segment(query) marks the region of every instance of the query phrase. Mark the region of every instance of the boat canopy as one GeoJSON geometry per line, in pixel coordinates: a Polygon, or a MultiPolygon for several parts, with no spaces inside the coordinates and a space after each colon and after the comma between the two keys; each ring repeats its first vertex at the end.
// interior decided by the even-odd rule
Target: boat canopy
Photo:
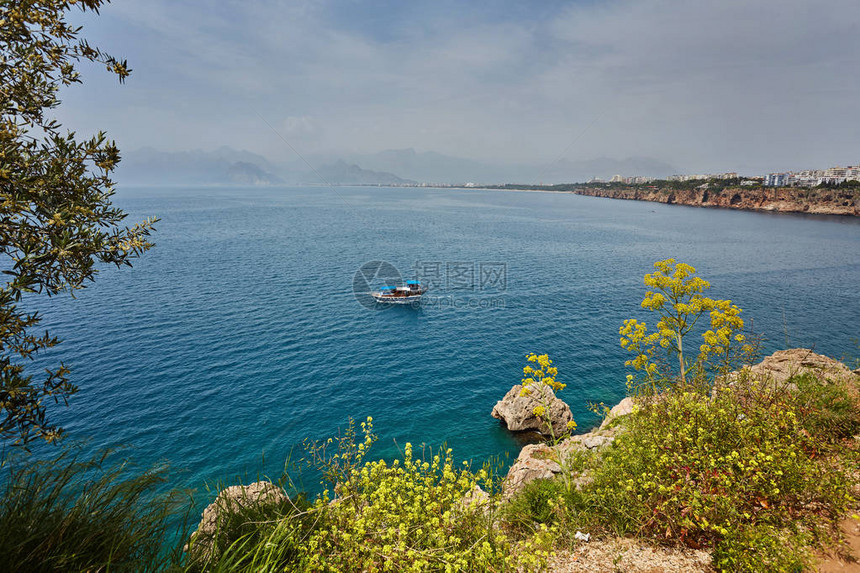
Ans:
{"type": "Polygon", "coordinates": [[[407,280],[407,285],[420,285],[420,281],[418,280],[409,280],[408,282],[407,280]]]}
{"type": "Polygon", "coordinates": [[[381,290],[392,290],[398,288],[395,286],[385,286],[381,287],[381,290]]]}

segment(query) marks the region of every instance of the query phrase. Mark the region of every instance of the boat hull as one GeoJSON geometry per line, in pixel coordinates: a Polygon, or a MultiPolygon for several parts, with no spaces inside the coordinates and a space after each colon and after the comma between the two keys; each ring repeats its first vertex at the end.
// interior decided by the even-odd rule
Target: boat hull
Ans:
{"type": "Polygon", "coordinates": [[[373,298],[379,303],[388,304],[397,304],[404,305],[413,304],[421,300],[421,295],[399,296],[383,295],[375,293],[372,293],[373,298]]]}

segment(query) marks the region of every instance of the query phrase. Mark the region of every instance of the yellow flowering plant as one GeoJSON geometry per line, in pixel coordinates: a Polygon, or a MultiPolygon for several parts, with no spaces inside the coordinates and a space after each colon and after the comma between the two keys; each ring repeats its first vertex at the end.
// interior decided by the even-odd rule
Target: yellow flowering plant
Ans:
{"type": "MultiPolygon", "coordinates": [[[[497,486],[487,466],[474,472],[466,461],[457,467],[451,449],[417,452],[409,442],[405,444],[402,457],[392,460],[363,461],[375,438],[369,421],[363,424],[365,439],[356,445],[338,439],[337,448],[348,453],[337,459],[348,462],[325,474],[340,481],[334,484],[334,497],[328,489],[316,500],[313,511],[319,516],[319,524],[298,549],[299,570],[327,572],[354,571],[380,572],[384,571],[439,572],[530,571],[544,569],[550,554],[555,532],[543,527],[524,539],[512,539],[495,522],[495,501],[482,490],[493,492],[497,486]]],[[[355,439],[357,433],[346,431],[344,438],[355,439]]]]}
{"type": "Polygon", "coordinates": [[[552,361],[547,354],[530,353],[526,357],[528,364],[523,367],[523,377],[521,381],[522,388],[520,392],[520,396],[528,396],[535,392],[540,403],[533,410],[533,414],[541,420],[548,429],[553,442],[556,443],[576,428],[576,423],[572,420],[568,423],[565,434],[557,436],[551,420],[550,411],[552,398],[554,398],[554,394],[566,388],[566,384],[557,381],[558,368],[554,366],[552,361]],[[551,388],[552,393],[544,391],[551,388]]]}
{"type": "MultiPolygon", "coordinates": [[[[645,275],[644,283],[649,289],[641,303],[642,308],[657,313],[659,317],[654,332],[649,332],[646,323],[633,319],[626,320],[619,330],[621,346],[635,356],[624,363],[642,373],[648,383],[654,386],[659,381],[675,377],[685,384],[691,373],[701,380],[708,371],[724,374],[755,352],[754,347],[743,333],[744,322],[740,315],[742,310],[730,301],[706,297],[703,293],[711,287],[710,283],[696,275],[696,268],[684,263],[677,263],[673,258],[654,263],[655,272],[645,275]],[[702,333],[703,341],[693,359],[685,352],[684,341],[705,315],[709,318],[709,327],[702,333]],[[669,360],[660,361],[664,355],[668,358],[675,354],[678,365],[677,374],[669,365],[669,360]]],[[[628,374],[628,384],[633,384],[634,376],[628,374]]]]}
{"type": "MultiPolygon", "coordinates": [[[[558,433],[554,426],[550,410],[556,393],[564,389],[567,385],[557,380],[558,370],[547,354],[530,353],[525,357],[528,363],[523,368],[522,388],[520,392],[521,396],[535,395],[539,403],[533,410],[533,414],[542,421],[550,436],[550,443],[554,446],[573,432],[577,426],[576,422],[571,418],[563,432],[558,433]]],[[[568,491],[574,486],[570,476],[569,460],[556,449],[552,447],[550,456],[562,469],[561,473],[565,486],[568,491]]]]}

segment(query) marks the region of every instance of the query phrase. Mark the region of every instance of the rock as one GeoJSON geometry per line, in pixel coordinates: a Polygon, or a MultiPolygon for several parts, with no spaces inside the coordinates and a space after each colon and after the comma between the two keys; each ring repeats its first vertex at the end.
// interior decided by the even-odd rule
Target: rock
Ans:
{"type": "Polygon", "coordinates": [[[521,396],[522,386],[516,384],[492,410],[492,416],[503,421],[511,431],[521,431],[532,430],[547,435],[561,436],[568,431],[567,425],[572,419],[572,414],[568,405],[556,397],[551,387],[542,384],[530,386],[530,393],[525,396],[521,396]],[[544,420],[534,414],[534,409],[544,404],[548,404],[547,412],[552,426],[552,432],[544,420]]]}
{"type": "Polygon", "coordinates": [[[588,434],[581,440],[582,445],[587,449],[592,450],[599,449],[606,446],[612,442],[614,438],[605,436],[601,436],[588,434]]]}
{"type": "Polygon", "coordinates": [[[466,514],[476,511],[485,515],[489,512],[492,501],[490,495],[479,486],[475,485],[462,499],[457,506],[458,512],[466,514]]]}
{"type": "Polygon", "coordinates": [[[504,492],[506,496],[512,495],[522,489],[527,483],[539,479],[550,479],[561,472],[561,467],[556,461],[554,448],[544,444],[526,445],[521,451],[517,459],[509,470],[504,482],[504,492]]]}
{"type": "MultiPolygon", "coordinates": [[[[562,472],[562,468],[559,462],[567,459],[576,451],[598,451],[612,443],[614,439],[599,430],[591,433],[572,436],[563,440],[554,446],[543,444],[526,445],[521,451],[517,459],[508,472],[503,488],[505,497],[509,497],[521,490],[527,483],[539,479],[551,479],[562,472]]],[[[578,489],[590,482],[591,478],[584,474],[571,475],[574,485],[578,489]]]]}
{"type": "Polygon", "coordinates": [[[694,206],[777,212],[796,212],[835,215],[860,216],[860,199],[854,190],[839,190],[828,196],[808,197],[808,189],[796,188],[750,188],[738,187],[721,190],[701,189],[647,189],[636,186],[607,188],[600,187],[579,186],[570,192],[582,195],[620,199],[645,201],[694,206]]]}
{"type": "Polygon", "coordinates": [[[633,409],[634,403],[632,397],[627,397],[611,409],[606,417],[600,425],[600,430],[607,429],[610,425],[621,417],[630,414],[633,409]]]}
{"type": "Polygon", "coordinates": [[[229,487],[221,491],[215,500],[204,509],[200,523],[187,544],[185,550],[193,553],[193,558],[205,561],[211,556],[214,539],[219,530],[223,525],[223,519],[227,513],[234,513],[241,509],[264,503],[281,503],[288,499],[282,489],[267,481],[259,481],[246,486],[242,485],[229,487]]]}
{"type": "Polygon", "coordinates": [[[810,373],[822,379],[839,380],[847,380],[852,378],[855,374],[842,363],[828,357],[815,353],[808,349],[797,348],[778,351],[764,359],[759,363],[748,368],[748,372],[753,376],[766,380],[781,383],[798,374],[810,373]]]}

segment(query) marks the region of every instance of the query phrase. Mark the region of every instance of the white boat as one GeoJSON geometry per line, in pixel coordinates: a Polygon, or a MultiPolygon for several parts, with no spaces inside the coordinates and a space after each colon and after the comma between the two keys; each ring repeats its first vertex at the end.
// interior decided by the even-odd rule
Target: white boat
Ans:
{"type": "Polygon", "coordinates": [[[406,286],[388,286],[384,287],[378,291],[371,292],[371,296],[379,303],[392,304],[413,304],[420,300],[422,295],[426,292],[426,288],[422,286],[418,280],[411,280],[406,282],[406,286]]]}

